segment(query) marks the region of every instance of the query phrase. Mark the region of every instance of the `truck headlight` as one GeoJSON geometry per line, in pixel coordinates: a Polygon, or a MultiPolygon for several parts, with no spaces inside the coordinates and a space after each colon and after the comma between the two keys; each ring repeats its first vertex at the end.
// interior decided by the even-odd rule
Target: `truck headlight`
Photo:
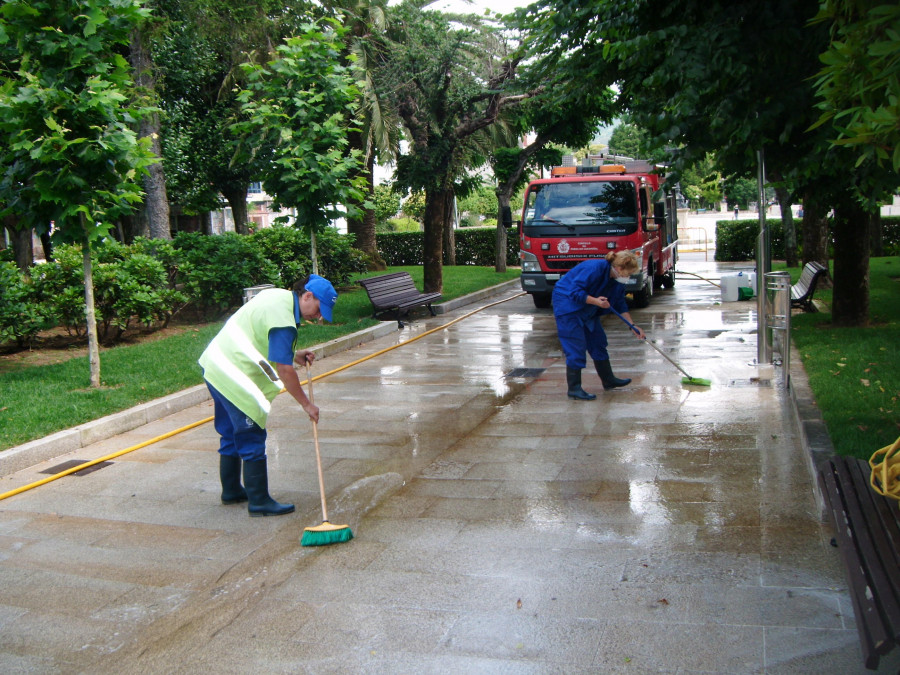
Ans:
{"type": "Polygon", "coordinates": [[[529,252],[520,250],[521,268],[523,272],[539,272],[540,268],[537,256],[529,252]]]}

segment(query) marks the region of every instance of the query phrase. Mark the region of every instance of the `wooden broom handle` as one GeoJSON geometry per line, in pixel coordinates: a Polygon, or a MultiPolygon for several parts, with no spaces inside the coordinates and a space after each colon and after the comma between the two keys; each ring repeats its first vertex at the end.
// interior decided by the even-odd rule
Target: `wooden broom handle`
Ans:
{"type": "MultiPolygon", "coordinates": [[[[324,482],[317,429],[317,422],[312,419],[314,441],[321,503],[323,517],[323,521],[328,521],[324,482]]],[[[309,392],[309,400],[314,406],[313,388],[309,362],[305,361],[307,377],[307,384],[309,392]]]]}

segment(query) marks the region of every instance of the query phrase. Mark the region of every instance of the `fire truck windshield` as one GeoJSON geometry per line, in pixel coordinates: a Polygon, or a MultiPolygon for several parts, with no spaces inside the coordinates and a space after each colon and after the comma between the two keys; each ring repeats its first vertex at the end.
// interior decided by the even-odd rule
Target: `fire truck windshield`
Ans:
{"type": "Polygon", "coordinates": [[[574,182],[544,183],[533,185],[528,194],[525,219],[523,225],[525,234],[530,237],[601,236],[614,236],[630,234],[637,231],[637,211],[635,186],[631,181],[579,181],[574,182]]]}

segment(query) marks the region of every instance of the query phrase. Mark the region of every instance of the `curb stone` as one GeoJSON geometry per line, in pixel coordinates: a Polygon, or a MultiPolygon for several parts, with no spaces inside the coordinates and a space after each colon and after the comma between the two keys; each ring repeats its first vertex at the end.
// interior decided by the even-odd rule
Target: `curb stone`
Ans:
{"type": "Polygon", "coordinates": [[[836,453],[821,412],[815,400],[799,353],[792,344],[790,383],[790,399],[795,421],[799,432],[802,445],[806,450],[807,468],[811,475],[819,517],[824,522],[828,516],[823,496],[819,487],[817,474],[819,465],[836,453]]]}

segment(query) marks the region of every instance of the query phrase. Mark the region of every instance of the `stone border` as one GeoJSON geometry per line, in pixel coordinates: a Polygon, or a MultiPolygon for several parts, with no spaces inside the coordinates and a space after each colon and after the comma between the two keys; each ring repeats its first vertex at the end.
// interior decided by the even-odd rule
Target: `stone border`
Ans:
{"type": "MultiPolygon", "coordinates": [[[[0,451],[0,476],[4,476],[128,431],[209,400],[210,396],[205,383],[50,435],[27,443],[0,451]]],[[[398,330],[395,320],[391,319],[374,326],[312,347],[320,359],[388,335],[398,330]]],[[[519,283],[518,278],[435,306],[435,314],[443,314],[463,306],[477,302],[506,290],[519,283]]]]}
{"type": "Polygon", "coordinates": [[[798,350],[792,344],[791,355],[790,394],[795,421],[800,434],[800,440],[806,451],[807,468],[811,476],[820,519],[825,522],[827,515],[825,502],[818,483],[818,467],[826,460],[835,454],[835,450],[822,415],[815,400],[798,350]]]}

